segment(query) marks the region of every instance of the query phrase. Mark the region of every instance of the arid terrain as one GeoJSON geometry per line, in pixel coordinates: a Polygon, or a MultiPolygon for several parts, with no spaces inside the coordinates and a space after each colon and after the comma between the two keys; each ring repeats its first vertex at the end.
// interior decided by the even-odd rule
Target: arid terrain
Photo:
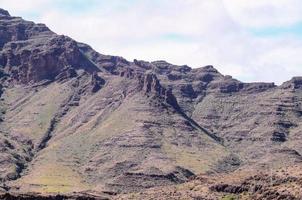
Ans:
{"type": "Polygon", "coordinates": [[[0,199],[163,199],[302,199],[302,77],[295,77],[279,86],[272,83],[244,83],[229,76],[221,74],[212,66],[193,68],[186,66],[177,66],[164,61],[145,62],[140,60],[128,61],[121,57],[100,54],[87,45],[76,41],[64,35],[58,35],[42,24],[38,24],[12,16],[5,10],[0,10],[0,199]]]}
{"type": "Polygon", "coordinates": [[[302,181],[302,177],[301,166],[295,166],[287,168],[271,171],[262,172],[238,171],[232,173],[213,176],[214,175],[200,175],[183,184],[161,188],[152,188],[139,193],[133,193],[125,195],[120,195],[115,199],[181,199],[202,200],[223,199],[221,200],[250,199],[256,200],[269,199],[273,200],[278,199],[301,199],[302,193],[301,187],[302,181]]]}

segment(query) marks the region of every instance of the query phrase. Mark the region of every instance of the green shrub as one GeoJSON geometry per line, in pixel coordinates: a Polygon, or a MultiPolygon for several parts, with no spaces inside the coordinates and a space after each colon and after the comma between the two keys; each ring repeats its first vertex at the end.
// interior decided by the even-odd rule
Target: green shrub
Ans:
{"type": "Polygon", "coordinates": [[[237,196],[233,195],[227,195],[223,197],[222,200],[238,200],[239,198],[237,196]]]}

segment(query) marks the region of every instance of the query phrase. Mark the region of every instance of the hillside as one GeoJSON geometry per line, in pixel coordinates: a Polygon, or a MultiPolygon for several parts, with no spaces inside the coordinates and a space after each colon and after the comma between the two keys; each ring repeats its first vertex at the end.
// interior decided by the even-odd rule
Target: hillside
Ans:
{"type": "Polygon", "coordinates": [[[0,189],[3,193],[55,195],[88,194],[107,198],[111,198],[122,193],[132,193],[136,194],[150,188],[182,184],[201,174],[208,176],[223,176],[247,170],[266,172],[295,165],[300,166],[302,159],[302,131],[302,77],[296,77],[280,86],[269,83],[244,83],[220,73],[212,66],[193,68],[186,66],[177,66],[164,61],[149,62],[137,60],[131,62],[121,57],[100,54],[87,45],[76,41],[66,36],[55,34],[44,25],[26,21],[19,17],[11,17],[7,11],[0,9],[0,82],[1,89],[0,156],[0,189]]]}

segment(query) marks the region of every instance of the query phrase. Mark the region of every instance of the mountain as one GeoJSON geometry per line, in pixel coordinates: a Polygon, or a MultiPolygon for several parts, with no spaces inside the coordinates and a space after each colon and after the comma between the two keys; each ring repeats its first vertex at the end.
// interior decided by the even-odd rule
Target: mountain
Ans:
{"type": "Polygon", "coordinates": [[[168,188],[176,184],[182,184],[203,174],[210,177],[217,177],[242,173],[251,174],[301,165],[302,155],[302,77],[296,77],[280,86],[269,83],[243,83],[229,76],[222,75],[212,65],[194,69],[187,66],[177,66],[164,61],[149,62],[138,60],[131,62],[121,57],[100,54],[87,45],[76,41],[64,35],[57,35],[44,25],[26,21],[19,17],[12,17],[6,10],[0,9],[0,86],[1,92],[0,111],[0,193],[6,194],[3,199],[26,199],[43,198],[56,199],[45,196],[62,194],[57,199],[77,198],[98,199],[114,198],[121,194],[137,194],[149,188],[168,188]]]}

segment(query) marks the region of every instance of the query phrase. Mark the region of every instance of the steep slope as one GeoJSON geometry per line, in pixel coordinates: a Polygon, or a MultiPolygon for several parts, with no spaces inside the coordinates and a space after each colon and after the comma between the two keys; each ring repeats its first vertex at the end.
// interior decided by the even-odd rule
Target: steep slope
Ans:
{"type": "Polygon", "coordinates": [[[221,75],[212,65],[194,69],[187,66],[176,66],[163,61],[148,62],[136,60],[130,62],[120,57],[99,54],[86,44],[79,43],[68,37],[55,34],[44,25],[26,21],[18,17],[11,17],[7,11],[0,9],[0,86],[1,91],[0,154],[0,188],[11,193],[68,194],[92,194],[104,196],[140,191],[153,187],[180,184],[201,173],[215,176],[219,173],[230,173],[237,170],[266,170],[301,163],[301,118],[302,78],[296,77],[280,86],[276,86],[272,83],[243,83],[228,76],[221,75]]]}

